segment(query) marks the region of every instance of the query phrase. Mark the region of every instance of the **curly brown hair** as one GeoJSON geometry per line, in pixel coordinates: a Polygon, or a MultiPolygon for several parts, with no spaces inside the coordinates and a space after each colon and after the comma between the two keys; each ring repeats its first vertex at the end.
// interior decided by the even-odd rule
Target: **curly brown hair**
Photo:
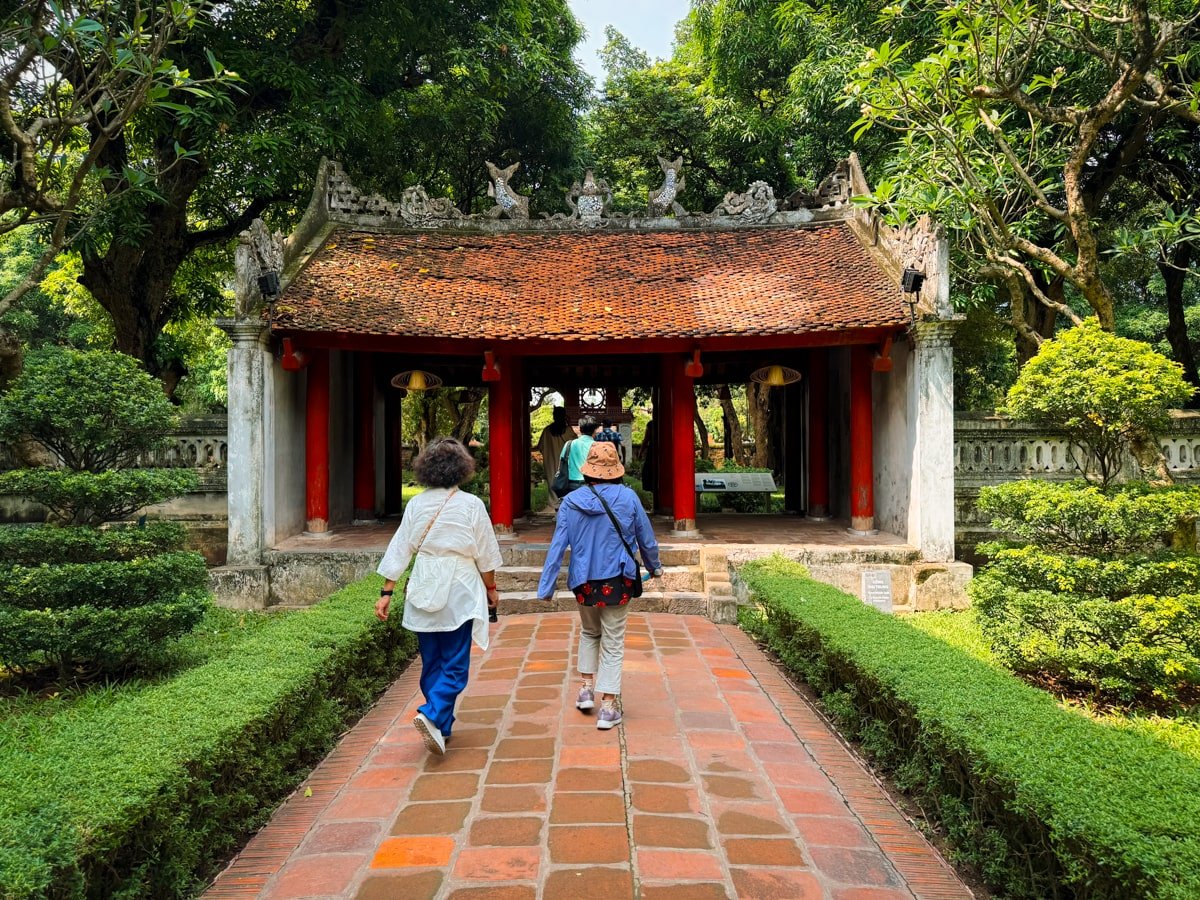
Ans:
{"type": "Polygon", "coordinates": [[[458,486],[470,479],[475,471],[475,461],[465,446],[457,438],[441,437],[430,442],[414,461],[413,468],[418,483],[431,488],[448,488],[458,486]]]}

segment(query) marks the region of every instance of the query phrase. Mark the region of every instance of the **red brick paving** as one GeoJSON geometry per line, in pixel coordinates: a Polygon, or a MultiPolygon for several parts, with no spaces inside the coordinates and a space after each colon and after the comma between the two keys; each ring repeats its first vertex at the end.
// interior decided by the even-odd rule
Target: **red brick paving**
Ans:
{"type": "Polygon", "coordinates": [[[576,900],[752,898],[894,900],[901,898],[970,898],[971,894],[803,697],[740,630],[695,617],[635,614],[630,619],[625,672],[625,724],[607,733],[573,708],[576,617],[557,614],[503,617],[487,654],[474,654],[472,677],[446,757],[428,757],[410,721],[418,701],[416,666],[406,672],[214,883],[207,896],[217,898],[353,897],[404,900],[485,897],[489,900],[576,900]]]}

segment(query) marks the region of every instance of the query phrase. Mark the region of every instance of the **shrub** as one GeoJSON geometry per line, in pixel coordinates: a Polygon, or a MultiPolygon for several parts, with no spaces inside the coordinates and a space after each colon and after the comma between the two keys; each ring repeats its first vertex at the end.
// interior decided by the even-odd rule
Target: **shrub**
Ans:
{"type": "Polygon", "coordinates": [[[21,374],[13,380],[6,395],[0,398],[0,436],[13,440],[27,434],[56,454],[67,468],[78,471],[98,472],[132,465],[137,454],[160,447],[164,436],[175,424],[178,416],[159,383],[144,371],[136,360],[123,354],[107,351],[83,351],[60,347],[47,347],[29,352],[21,374]]]}
{"type": "Polygon", "coordinates": [[[1148,344],[1116,336],[1101,329],[1096,319],[1090,319],[1043,344],[1037,355],[1022,368],[999,413],[1065,432],[1080,454],[1076,459],[1081,470],[1092,468],[1105,486],[1120,474],[1126,454],[1165,425],[1169,407],[1181,405],[1191,397],[1194,389],[1185,382],[1181,366],[1153,350],[1148,344]]]}
{"type": "Polygon", "coordinates": [[[171,499],[195,487],[198,482],[197,474],[192,469],[142,469],[116,470],[98,473],[73,471],[62,469],[41,468],[18,470],[0,473],[0,493],[21,496],[41,504],[49,509],[56,520],[64,524],[95,525],[124,517],[141,508],[171,499]]]}
{"type": "Polygon", "coordinates": [[[1081,481],[1063,483],[1034,480],[1022,480],[981,489],[978,508],[990,518],[994,529],[1023,543],[1032,543],[1049,550],[1100,556],[1145,552],[1165,546],[1174,534],[1192,529],[1200,512],[1200,491],[1190,488],[1155,488],[1137,483],[1106,491],[1081,481]]]}
{"type": "Polygon", "coordinates": [[[181,524],[166,522],[153,522],[141,527],[117,527],[102,529],[84,527],[66,528],[47,526],[0,526],[0,560],[11,565],[34,566],[44,564],[97,562],[107,560],[127,560],[181,549],[185,539],[185,532],[181,524]]]}
{"type": "Polygon", "coordinates": [[[1009,897],[1159,898],[1177,900],[1200,896],[1200,764],[1141,735],[1106,727],[1058,706],[1050,696],[831,587],[804,579],[783,563],[748,564],[739,571],[765,609],[763,616],[747,615],[743,624],[763,638],[789,667],[813,686],[849,736],[863,741],[863,748],[946,827],[957,857],[975,864],[993,889],[1009,897]]]}
{"type": "Polygon", "coordinates": [[[35,723],[0,719],[0,897],[171,897],[196,895],[220,864],[264,821],[310,767],[328,751],[344,728],[390,683],[415,650],[415,639],[400,627],[398,609],[387,624],[375,620],[371,609],[382,579],[373,576],[302,612],[275,616],[220,655],[158,683],[121,690],[35,723]]]}

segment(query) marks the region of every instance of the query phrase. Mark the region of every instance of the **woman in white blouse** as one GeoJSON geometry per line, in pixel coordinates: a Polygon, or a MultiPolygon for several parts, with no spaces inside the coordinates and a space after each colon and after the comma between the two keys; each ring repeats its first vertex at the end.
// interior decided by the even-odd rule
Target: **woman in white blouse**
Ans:
{"type": "Polygon", "coordinates": [[[474,460],[462,443],[447,437],[430,442],[414,463],[416,479],[428,488],[408,502],[400,525],[377,570],[386,580],[375,610],[381,621],[387,619],[395,583],[416,558],[407,586],[402,625],[417,634],[422,661],[420,686],[425,699],[413,722],[431,753],[442,754],[453,727],[455,702],[468,683],[472,639],[484,650],[488,645],[488,612],[496,608],[498,597],[494,573],[502,564],[500,550],[486,509],[481,499],[458,488],[474,474],[474,460]]]}

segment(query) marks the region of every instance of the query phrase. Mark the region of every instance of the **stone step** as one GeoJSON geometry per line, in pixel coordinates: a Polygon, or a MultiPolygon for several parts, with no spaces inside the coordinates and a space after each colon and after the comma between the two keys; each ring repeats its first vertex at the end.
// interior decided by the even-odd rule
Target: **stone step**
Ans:
{"type": "MultiPolygon", "coordinates": [[[[663,577],[655,582],[658,590],[671,591],[700,592],[704,590],[704,573],[696,566],[665,566],[663,577]]],[[[542,567],[526,566],[506,566],[497,571],[496,576],[497,585],[502,593],[513,591],[536,591],[542,572],[542,567]]],[[[559,584],[565,583],[565,569],[560,571],[559,584]]]]}
{"type": "Polygon", "coordinates": [[[714,583],[710,581],[707,585],[707,592],[710,597],[735,597],[735,591],[731,582],[727,581],[714,583]]]}
{"type": "MultiPolygon", "coordinates": [[[[656,613],[661,612],[682,614],[709,615],[709,600],[703,593],[687,591],[648,591],[630,602],[631,609],[644,613],[656,613]]],[[[534,591],[510,591],[500,593],[499,613],[503,615],[575,610],[579,605],[570,591],[559,591],[555,593],[553,601],[543,601],[538,599],[534,591]]]]}
{"type": "MultiPolygon", "coordinates": [[[[505,567],[520,567],[535,566],[539,567],[544,564],[549,544],[501,543],[501,552],[505,567]]],[[[660,559],[664,567],[673,566],[697,566],[701,564],[701,547],[693,545],[660,545],[660,559]]],[[[564,564],[569,559],[570,551],[564,557],[564,564]]]]}

